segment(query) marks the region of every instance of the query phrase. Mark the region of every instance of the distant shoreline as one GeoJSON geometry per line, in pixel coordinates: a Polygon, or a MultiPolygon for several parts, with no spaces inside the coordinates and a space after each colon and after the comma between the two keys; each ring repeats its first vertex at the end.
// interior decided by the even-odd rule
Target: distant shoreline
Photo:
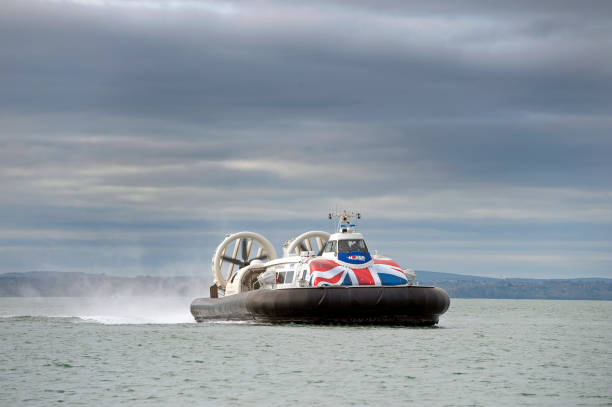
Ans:
{"type": "MultiPolygon", "coordinates": [[[[91,274],[79,272],[32,271],[30,272],[0,274],[0,297],[79,297],[150,296],[169,297],[173,296],[196,297],[207,296],[212,280],[184,276],[170,277],[139,276],[135,277],[122,277],[103,274],[91,274]]],[[[504,279],[424,271],[416,271],[417,276],[416,281],[419,285],[434,285],[445,289],[452,298],[526,299],[577,300],[612,300],[612,279],[600,278],[556,279],[504,279]]]]}

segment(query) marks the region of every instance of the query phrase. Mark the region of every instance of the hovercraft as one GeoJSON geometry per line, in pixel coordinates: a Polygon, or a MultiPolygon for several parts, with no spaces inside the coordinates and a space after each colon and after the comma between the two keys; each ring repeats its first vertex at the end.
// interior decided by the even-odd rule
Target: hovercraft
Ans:
{"type": "Polygon", "coordinates": [[[322,231],[310,231],[284,243],[282,257],[278,257],[273,245],[260,234],[246,231],[228,235],[216,249],[212,261],[214,283],[210,288],[210,298],[196,298],[191,305],[191,312],[197,322],[212,320],[246,320],[277,323],[356,324],[411,325],[422,326],[435,325],[451,303],[448,294],[440,288],[414,285],[415,273],[409,269],[403,269],[390,257],[369,252],[362,234],[355,230],[354,218],[361,219],[360,214],[346,211],[329,215],[329,219],[338,218],[338,232],[332,234],[322,231]]]}

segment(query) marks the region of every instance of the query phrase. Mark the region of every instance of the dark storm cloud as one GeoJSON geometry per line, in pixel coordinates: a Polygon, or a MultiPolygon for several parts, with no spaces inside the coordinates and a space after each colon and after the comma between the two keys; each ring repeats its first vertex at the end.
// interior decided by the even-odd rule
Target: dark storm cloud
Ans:
{"type": "MultiPolygon", "coordinates": [[[[552,230],[569,228],[576,241],[590,240],[582,224],[600,224],[604,230],[612,223],[611,187],[612,123],[612,9],[609,2],[591,2],[579,7],[573,2],[376,2],[262,2],[58,1],[8,1],[0,5],[0,182],[5,193],[1,202],[5,267],[21,264],[62,267],[61,254],[50,252],[29,264],[27,247],[75,247],[74,266],[94,263],[112,269],[105,252],[93,250],[117,241],[117,253],[131,273],[146,266],[166,273],[174,262],[178,271],[190,272],[190,262],[201,260],[195,246],[184,243],[191,238],[209,254],[219,238],[196,235],[196,228],[223,233],[259,218],[275,222],[252,225],[282,241],[277,225],[306,227],[336,204],[358,207],[382,223],[391,218],[422,236],[429,227],[410,223],[424,218],[438,241],[446,236],[471,241],[473,251],[487,251],[482,264],[469,263],[484,273],[499,260],[499,250],[481,241],[515,229],[517,221],[549,225],[535,234],[549,242],[552,230]],[[164,237],[151,237],[145,226],[181,235],[173,237],[191,252],[159,249],[164,237]],[[49,234],[47,240],[32,241],[39,228],[49,234]],[[453,222],[463,225],[464,234],[457,234],[453,222]],[[464,226],[475,222],[483,228],[464,226]]],[[[553,260],[543,271],[563,267],[562,249],[552,243],[538,261],[553,260]]],[[[446,267],[433,259],[440,253],[431,245],[429,257],[414,253],[418,264],[446,267]]],[[[510,257],[540,265],[524,246],[518,246],[510,257]]],[[[593,273],[608,274],[612,258],[587,267],[593,273]]],[[[610,238],[593,229],[592,236],[607,244],[610,238]]],[[[520,240],[518,233],[510,233],[509,239],[520,240]]]]}
{"type": "MultiPolygon", "coordinates": [[[[3,13],[4,72],[12,77],[3,88],[4,102],[13,108],[66,111],[93,110],[119,114],[160,115],[202,122],[240,114],[252,121],[254,116],[278,113],[288,117],[312,115],[350,120],[364,120],[363,113],[397,121],[399,116],[475,115],[487,111],[565,111],[587,110],[609,111],[611,57],[601,52],[600,43],[593,44],[591,30],[601,38],[610,33],[610,25],[600,20],[576,21],[570,32],[564,24],[572,21],[564,13],[558,26],[548,24],[548,32],[541,33],[536,21],[465,14],[458,21],[444,16],[412,17],[405,9],[398,15],[370,15],[351,8],[279,7],[278,16],[267,8],[249,7],[231,16],[201,12],[128,9],[89,8],[69,5],[30,3],[13,7],[14,13],[3,13]]],[[[554,13],[546,19],[556,21],[554,13]]]]}

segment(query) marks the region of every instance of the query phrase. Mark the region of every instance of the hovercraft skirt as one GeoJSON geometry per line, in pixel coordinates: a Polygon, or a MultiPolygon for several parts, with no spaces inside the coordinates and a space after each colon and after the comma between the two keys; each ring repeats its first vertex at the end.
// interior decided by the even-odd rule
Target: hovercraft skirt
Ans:
{"type": "Polygon", "coordinates": [[[221,298],[198,298],[191,303],[191,313],[198,322],[209,320],[254,320],[264,322],[287,322],[329,324],[378,324],[427,326],[437,324],[440,315],[446,312],[450,304],[449,295],[443,290],[436,287],[410,286],[393,286],[351,287],[330,286],[314,288],[263,289],[242,293],[221,298]]]}

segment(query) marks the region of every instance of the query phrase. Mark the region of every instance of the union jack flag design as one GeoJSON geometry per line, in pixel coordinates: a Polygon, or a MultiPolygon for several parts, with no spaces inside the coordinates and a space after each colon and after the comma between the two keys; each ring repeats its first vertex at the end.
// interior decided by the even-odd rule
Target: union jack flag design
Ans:
{"type": "Polygon", "coordinates": [[[338,285],[345,286],[390,286],[406,284],[408,280],[398,264],[394,261],[390,259],[374,259],[374,262],[369,267],[359,268],[352,268],[339,264],[333,260],[325,259],[315,259],[310,264],[310,275],[309,284],[316,287],[319,286],[338,285]]]}

